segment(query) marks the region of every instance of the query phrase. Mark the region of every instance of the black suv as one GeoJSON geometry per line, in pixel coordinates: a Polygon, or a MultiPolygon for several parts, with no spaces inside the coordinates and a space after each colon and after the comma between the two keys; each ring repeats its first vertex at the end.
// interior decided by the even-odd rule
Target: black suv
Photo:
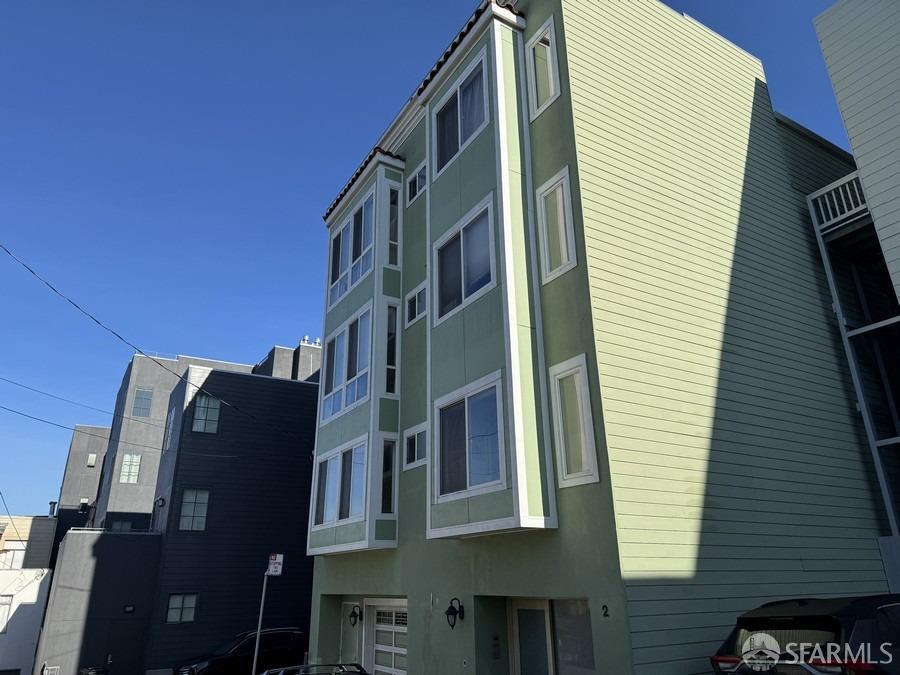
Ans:
{"type": "Polygon", "coordinates": [[[740,616],[733,631],[711,659],[716,674],[755,675],[762,673],[769,675],[900,675],[900,593],[863,597],[794,599],[767,603],[740,616]]]}
{"type": "MultiPolygon", "coordinates": [[[[192,659],[178,669],[179,675],[246,675],[251,672],[257,631],[249,631],[239,635],[209,654],[192,659]]],[[[260,644],[258,660],[256,669],[258,673],[303,662],[305,654],[306,644],[304,633],[296,628],[264,629],[260,635],[260,644]]]]}

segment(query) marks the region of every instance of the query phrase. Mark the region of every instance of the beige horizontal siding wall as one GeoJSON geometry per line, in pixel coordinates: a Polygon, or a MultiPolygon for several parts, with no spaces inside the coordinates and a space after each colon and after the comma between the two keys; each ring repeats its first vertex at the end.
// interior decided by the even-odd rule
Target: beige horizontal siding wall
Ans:
{"type": "Polygon", "coordinates": [[[895,0],[841,0],[816,20],[816,28],[834,90],[859,168],[861,180],[897,294],[900,300],[900,114],[900,69],[900,3],[895,0]]]}
{"type": "Polygon", "coordinates": [[[0,550],[7,540],[23,540],[27,542],[23,564],[23,568],[44,568],[48,566],[52,548],[56,525],[56,519],[51,517],[32,516],[13,516],[11,521],[9,517],[4,516],[0,518],[0,529],[4,530],[0,536],[0,550]]]}
{"type": "Polygon", "coordinates": [[[771,599],[808,595],[866,594],[887,589],[876,541],[882,527],[865,450],[805,203],[807,185],[851,168],[828,157],[810,174],[796,168],[819,152],[808,146],[790,169],[759,61],[704,28],[652,0],[564,0],[564,14],[596,347],[621,561],[626,584],[636,673],[646,675],[708,673],[708,659],[728,633],[738,613],[771,599]]]}

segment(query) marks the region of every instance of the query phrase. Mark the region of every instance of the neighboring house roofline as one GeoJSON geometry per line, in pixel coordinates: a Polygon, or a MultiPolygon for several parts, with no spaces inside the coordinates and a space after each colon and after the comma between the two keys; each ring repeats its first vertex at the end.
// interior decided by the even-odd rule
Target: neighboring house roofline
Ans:
{"type": "Polygon", "coordinates": [[[844,149],[783,114],[776,111],[774,114],[777,122],[804,136],[822,147],[826,150],[840,157],[840,158],[855,164],[855,159],[851,152],[844,149]]]}

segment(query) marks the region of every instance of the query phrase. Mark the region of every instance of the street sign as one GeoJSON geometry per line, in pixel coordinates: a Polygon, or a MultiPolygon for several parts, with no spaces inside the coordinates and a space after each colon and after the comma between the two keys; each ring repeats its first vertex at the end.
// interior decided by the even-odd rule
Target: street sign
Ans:
{"type": "Polygon", "coordinates": [[[265,576],[281,576],[283,565],[283,554],[273,554],[275,553],[269,555],[268,569],[265,576]]]}

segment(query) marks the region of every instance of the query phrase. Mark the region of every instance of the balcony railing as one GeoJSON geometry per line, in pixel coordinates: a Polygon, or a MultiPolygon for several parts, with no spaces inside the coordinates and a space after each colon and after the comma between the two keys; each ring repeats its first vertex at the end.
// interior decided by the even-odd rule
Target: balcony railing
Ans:
{"type": "Polygon", "coordinates": [[[854,172],[808,196],[810,211],[814,218],[816,227],[821,231],[831,230],[842,224],[853,220],[867,211],[866,199],[859,179],[858,172],[854,172]]]}

